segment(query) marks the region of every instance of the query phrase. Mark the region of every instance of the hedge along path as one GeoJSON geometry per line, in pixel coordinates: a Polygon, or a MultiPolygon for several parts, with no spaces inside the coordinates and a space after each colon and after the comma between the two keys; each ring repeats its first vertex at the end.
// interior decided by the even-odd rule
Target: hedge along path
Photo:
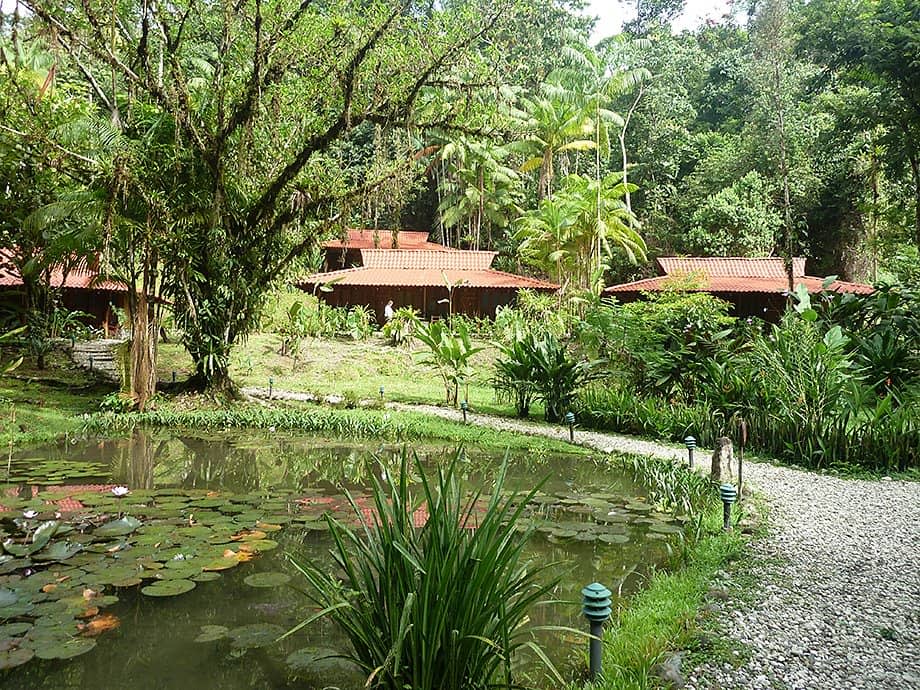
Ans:
{"type": "MultiPolygon", "coordinates": [[[[683,671],[688,689],[766,690],[778,687],[795,690],[920,690],[920,482],[846,479],[744,459],[744,486],[752,485],[770,506],[770,528],[767,535],[752,541],[754,592],[744,593],[749,605],[732,596],[718,615],[717,624],[724,634],[751,651],[733,664],[722,661],[683,671]]],[[[575,443],[605,452],[617,451],[687,462],[686,448],[624,436],[575,429],[575,443]]],[[[467,423],[568,441],[570,431],[564,426],[467,413],[467,423]]],[[[461,422],[463,413],[449,408],[391,403],[391,408],[424,412],[461,422]]],[[[710,465],[711,450],[696,449],[695,466],[705,471],[710,465]]],[[[730,580],[717,583],[729,592],[742,593],[730,580]]]]}

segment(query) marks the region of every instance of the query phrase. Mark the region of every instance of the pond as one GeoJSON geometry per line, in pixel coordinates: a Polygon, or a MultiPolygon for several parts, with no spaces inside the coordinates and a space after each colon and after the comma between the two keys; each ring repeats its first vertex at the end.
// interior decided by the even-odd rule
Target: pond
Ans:
{"type": "MultiPolygon", "coordinates": [[[[319,620],[279,643],[273,641],[312,613],[300,577],[287,557],[333,564],[328,554],[331,541],[321,515],[329,510],[344,520],[354,520],[345,491],[363,507],[371,471],[381,473],[398,466],[399,446],[257,432],[210,435],[137,432],[129,439],[74,442],[13,454],[0,470],[3,554],[0,558],[0,669],[0,688],[223,688],[360,688],[363,684],[342,661],[315,659],[326,650],[343,650],[345,643],[327,621],[319,620]]],[[[528,491],[544,481],[527,510],[527,521],[538,529],[529,541],[526,557],[537,564],[558,563],[565,573],[557,597],[570,603],[540,607],[531,614],[535,623],[585,628],[577,603],[580,587],[597,579],[625,596],[637,590],[652,567],[666,567],[670,551],[681,535],[681,519],[659,513],[646,502],[644,489],[598,460],[585,456],[530,453],[510,457],[505,489],[528,491]]],[[[461,462],[466,483],[487,493],[504,454],[468,447],[461,462]]],[[[584,639],[572,634],[548,633],[540,640],[554,662],[572,678],[583,655],[584,639]]],[[[436,442],[413,444],[426,467],[445,462],[454,450],[436,442]]],[[[524,679],[538,686],[553,687],[540,669],[522,659],[524,679]]]]}

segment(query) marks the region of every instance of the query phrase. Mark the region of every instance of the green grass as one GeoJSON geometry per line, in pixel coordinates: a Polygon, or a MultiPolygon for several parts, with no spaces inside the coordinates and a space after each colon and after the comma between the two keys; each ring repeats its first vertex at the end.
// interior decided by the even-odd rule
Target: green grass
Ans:
{"type": "MultiPolygon", "coordinates": [[[[707,638],[704,623],[699,614],[714,574],[742,556],[745,538],[737,532],[725,533],[721,531],[721,508],[714,508],[705,515],[702,536],[686,550],[684,566],[671,573],[659,572],[652,577],[647,587],[627,601],[627,607],[618,612],[604,634],[603,680],[587,686],[599,690],[644,690],[661,686],[652,668],[672,651],[699,648],[698,641],[707,638]]],[[[703,653],[707,656],[727,654],[727,650],[718,650],[710,647],[703,653]]]]}
{"type": "Polygon", "coordinates": [[[317,405],[293,403],[283,404],[270,408],[260,405],[237,403],[230,407],[212,407],[183,410],[176,405],[167,405],[151,412],[122,414],[96,413],[84,422],[88,431],[105,435],[125,433],[138,426],[196,429],[209,431],[228,429],[268,429],[329,434],[337,436],[382,438],[397,441],[435,439],[502,450],[508,449],[549,453],[590,454],[588,449],[561,441],[537,436],[525,436],[505,431],[459,423],[421,413],[375,409],[338,409],[317,405]]]}
{"type": "MultiPolygon", "coordinates": [[[[321,396],[336,394],[352,399],[377,399],[382,386],[387,400],[411,403],[443,404],[445,400],[444,386],[437,372],[419,361],[426,350],[416,342],[411,348],[391,347],[377,334],[367,341],[353,341],[334,339],[305,338],[297,358],[280,354],[281,336],[268,332],[253,335],[236,349],[231,360],[230,375],[239,386],[268,387],[270,377],[275,389],[308,392],[321,396]]],[[[486,413],[513,415],[513,407],[496,401],[490,382],[498,349],[486,342],[473,343],[486,348],[473,357],[474,374],[459,395],[463,400],[467,393],[471,409],[486,413]]],[[[180,381],[193,374],[192,362],[180,344],[170,343],[159,346],[158,378],[162,381],[171,381],[173,370],[180,381]]],[[[542,413],[542,408],[536,405],[531,415],[538,418],[542,413]]]]}
{"type": "Polygon", "coordinates": [[[28,360],[10,375],[0,377],[0,447],[19,446],[50,442],[66,435],[79,432],[83,425],[83,415],[96,412],[101,398],[114,389],[111,385],[99,382],[70,364],[62,354],[54,353],[49,358],[46,370],[35,369],[28,360]]]}

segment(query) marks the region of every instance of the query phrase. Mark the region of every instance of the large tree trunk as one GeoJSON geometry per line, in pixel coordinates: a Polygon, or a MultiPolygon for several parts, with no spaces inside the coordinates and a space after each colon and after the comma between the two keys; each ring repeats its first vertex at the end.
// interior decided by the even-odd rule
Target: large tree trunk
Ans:
{"type": "Polygon", "coordinates": [[[147,403],[156,391],[157,329],[156,319],[151,318],[151,306],[144,291],[140,290],[135,293],[132,312],[132,336],[130,360],[130,391],[140,411],[144,411],[147,403]]]}

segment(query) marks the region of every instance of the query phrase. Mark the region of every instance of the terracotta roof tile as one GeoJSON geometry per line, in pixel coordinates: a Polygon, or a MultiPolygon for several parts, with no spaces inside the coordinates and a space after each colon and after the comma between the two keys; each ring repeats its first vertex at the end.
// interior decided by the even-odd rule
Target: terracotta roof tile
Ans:
{"type": "MultiPolygon", "coordinates": [[[[787,274],[781,257],[748,258],[744,257],[659,257],[657,262],[662,272],[667,275],[684,274],[699,272],[711,277],[718,276],[774,278],[785,278],[787,274]]],[[[793,276],[805,276],[805,258],[798,257],[793,259],[793,276]]]]}
{"type": "MultiPolygon", "coordinates": [[[[100,278],[98,271],[88,267],[85,261],[82,261],[68,271],[65,276],[63,267],[59,266],[53,267],[50,279],[51,287],[58,288],[117,291],[124,292],[128,289],[123,283],[100,278]]],[[[21,286],[23,282],[19,272],[12,262],[13,252],[10,248],[0,248],[0,286],[21,286]]]]}
{"type": "MultiPolygon", "coordinates": [[[[689,291],[721,293],[773,293],[780,294],[786,292],[788,288],[787,276],[775,277],[748,277],[714,276],[700,281],[697,286],[685,288],[689,291]]],[[[674,283],[668,276],[661,276],[608,287],[604,290],[605,294],[629,293],[647,291],[661,291],[674,283]]],[[[862,294],[870,294],[875,290],[868,285],[843,281],[835,281],[827,288],[832,291],[862,294]]],[[[803,284],[810,293],[820,293],[825,279],[808,276],[798,276],[794,281],[796,285],[803,284]]]]}
{"type": "Polygon", "coordinates": [[[449,252],[421,250],[397,250],[361,249],[363,267],[389,269],[445,269],[478,270],[488,269],[497,253],[489,251],[455,251],[449,252]]]}
{"type": "Polygon", "coordinates": [[[381,268],[364,266],[355,268],[313,275],[301,282],[298,286],[311,291],[316,285],[332,283],[344,286],[445,287],[445,278],[453,284],[465,287],[488,288],[507,288],[549,290],[558,290],[558,285],[531,278],[489,269],[451,269],[427,268],[421,269],[381,268]]]}

